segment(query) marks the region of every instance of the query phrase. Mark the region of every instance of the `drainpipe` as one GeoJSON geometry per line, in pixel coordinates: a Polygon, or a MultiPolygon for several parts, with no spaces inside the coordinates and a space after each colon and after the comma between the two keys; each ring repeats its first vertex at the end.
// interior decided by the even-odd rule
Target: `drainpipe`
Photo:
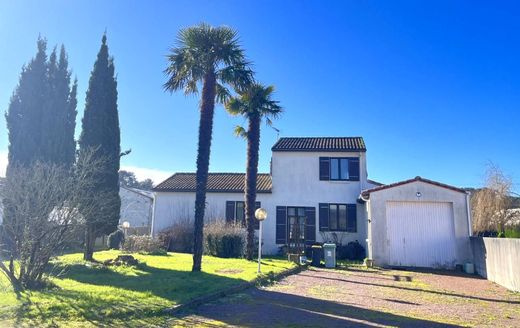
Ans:
{"type": "Polygon", "coordinates": [[[472,234],[472,222],[470,204],[470,194],[468,193],[466,193],[466,204],[468,223],[469,235],[471,238],[472,234]]]}

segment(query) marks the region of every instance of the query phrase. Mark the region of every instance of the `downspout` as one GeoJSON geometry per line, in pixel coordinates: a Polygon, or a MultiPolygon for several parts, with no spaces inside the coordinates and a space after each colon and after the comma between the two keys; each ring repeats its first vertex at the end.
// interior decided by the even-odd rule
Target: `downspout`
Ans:
{"type": "Polygon", "coordinates": [[[152,216],[151,221],[152,219],[150,233],[150,237],[154,238],[154,228],[155,224],[156,204],[156,192],[154,192],[153,194],[152,203],[153,201],[152,208],[152,216]]]}
{"type": "Polygon", "coordinates": [[[466,204],[468,223],[468,229],[469,235],[471,238],[472,234],[472,221],[470,205],[470,194],[466,192],[466,204]]]}

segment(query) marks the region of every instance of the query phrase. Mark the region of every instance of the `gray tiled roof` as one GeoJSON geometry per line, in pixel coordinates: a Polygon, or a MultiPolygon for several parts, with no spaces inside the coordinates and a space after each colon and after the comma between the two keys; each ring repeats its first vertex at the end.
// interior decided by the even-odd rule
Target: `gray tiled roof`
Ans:
{"type": "MultiPolygon", "coordinates": [[[[208,179],[207,192],[232,192],[243,193],[244,191],[245,179],[245,173],[209,173],[208,179]]],[[[196,188],[196,173],[176,173],[153,188],[154,191],[185,192],[195,192],[196,188]]],[[[257,193],[270,193],[272,188],[271,175],[259,173],[257,180],[257,193]]]]}
{"type": "Polygon", "coordinates": [[[285,137],[279,139],[272,148],[272,151],[311,151],[334,152],[366,151],[365,143],[362,137],[285,137]]]}

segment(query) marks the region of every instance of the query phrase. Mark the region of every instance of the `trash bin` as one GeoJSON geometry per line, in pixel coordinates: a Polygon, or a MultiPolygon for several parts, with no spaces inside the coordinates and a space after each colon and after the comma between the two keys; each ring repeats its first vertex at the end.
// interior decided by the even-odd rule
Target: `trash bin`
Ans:
{"type": "Polygon", "coordinates": [[[327,243],[323,245],[323,246],[325,265],[326,268],[335,268],[336,266],[336,245],[327,243]]]}
{"type": "Polygon", "coordinates": [[[311,247],[312,251],[312,261],[311,265],[315,267],[316,267],[320,266],[321,262],[322,252],[322,246],[320,245],[314,245],[311,247]]]}

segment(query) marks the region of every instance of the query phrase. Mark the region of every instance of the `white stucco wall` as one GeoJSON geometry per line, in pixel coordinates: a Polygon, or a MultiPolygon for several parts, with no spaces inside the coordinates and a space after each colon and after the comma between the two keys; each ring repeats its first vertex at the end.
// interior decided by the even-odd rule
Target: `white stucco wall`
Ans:
{"type": "Polygon", "coordinates": [[[121,201],[120,220],[120,224],[126,221],[130,222],[130,227],[150,227],[152,220],[152,211],[153,199],[140,194],[131,190],[121,187],[119,192],[121,201]]]}
{"type": "MultiPolygon", "coordinates": [[[[318,242],[333,240],[329,233],[322,235],[319,231],[319,203],[343,203],[356,204],[359,195],[362,190],[375,187],[367,182],[366,157],[364,152],[353,152],[349,153],[341,152],[334,153],[328,152],[274,152],[271,165],[273,186],[271,194],[261,193],[257,194],[257,201],[261,201],[261,206],[266,209],[269,215],[263,226],[263,254],[274,254],[278,252],[280,245],[275,244],[276,228],[276,206],[312,207],[316,208],[316,238],[318,242]],[[360,157],[360,181],[319,181],[319,156],[332,157],[360,157]]],[[[154,223],[152,229],[154,235],[173,224],[177,220],[192,219],[194,214],[195,192],[155,192],[154,223]]],[[[244,193],[207,193],[207,206],[204,220],[219,218],[224,219],[226,201],[244,201],[244,193]]],[[[357,204],[357,233],[338,232],[342,243],[357,240],[366,247],[367,223],[365,205],[357,204]]]]}
{"type": "Polygon", "coordinates": [[[389,264],[389,255],[387,235],[386,214],[386,203],[390,201],[411,201],[434,202],[445,202],[452,203],[456,244],[456,251],[457,263],[461,264],[471,259],[472,257],[469,239],[470,233],[467,209],[467,199],[466,194],[420,181],[415,181],[410,183],[371,193],[367,206],[369,221],[369,257],[371,257],[376,265],[385,266],[389,264]],[[421,197],[417,198],[416,193],[421,192],[421,197]]]}
{"type": "MultiPolygon", "coordinates": [[[[291,206],[312,207],[316,208],[316,242],[332,241],[331,233],[322,234],[319,230],[319,203],[341,203],[356,204],[361,191],[374,186],[367,182],[366,152],[273,152],[272,161],[273,198],[276,206],[291,206]],[[360,181],[320,181],[319,176],[319,157],[360,157],[360,181]]],[[[366,248],[367,223],[364,206],[357,204],[357,233],[343,232],[338,232],[337,235],[342,236],[342,244],[357,240],[366,248]]]]}

